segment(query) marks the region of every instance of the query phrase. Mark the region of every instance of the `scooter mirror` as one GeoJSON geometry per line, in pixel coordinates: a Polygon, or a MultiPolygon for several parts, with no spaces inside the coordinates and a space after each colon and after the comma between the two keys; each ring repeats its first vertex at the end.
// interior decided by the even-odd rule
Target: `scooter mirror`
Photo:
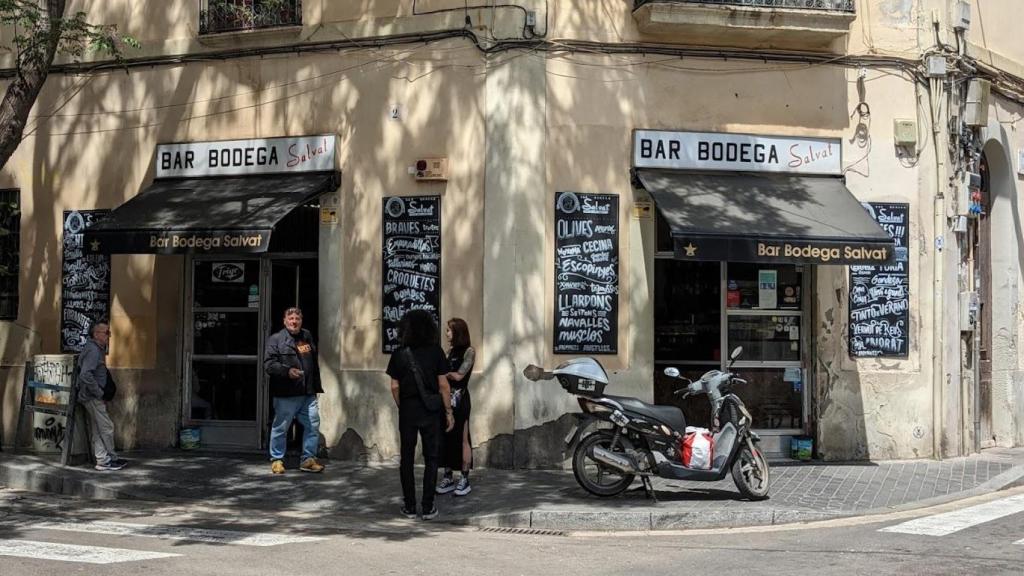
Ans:
{"type": "Polygon", "coordinates": [[[540,367],[532,364],[523,369],[523,374],[528,380],[533,381],[538,381],[544,379],[545,371],[540,367]]]}
{"type": "Polygon", "coordinates": [[[743,346],[737,346],[732,352],[730,356],[730,360],[734,360],[740,356],[743,350],[743,346]]]}
{"type": "Polygon", "coordinates": [[[673,378],[677,378],[681,375],[678,369],[674,367],[669,367],[664,369],[664,374],[669,377],[673,378]]]}

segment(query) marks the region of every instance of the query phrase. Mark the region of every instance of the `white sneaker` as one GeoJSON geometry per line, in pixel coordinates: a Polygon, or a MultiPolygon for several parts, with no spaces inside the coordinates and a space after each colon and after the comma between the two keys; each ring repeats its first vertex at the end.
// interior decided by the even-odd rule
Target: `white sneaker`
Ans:
{"type": "Polygon", "coordinates": [[[468,479],[469,478],[461,477],[454,489],[454,496],[464,496],[469,494],[472,489],[468,479]]]}
{"type": "Polygon", "coordinates": [[[436,494],[446,494],[451,492],[456,489],[456,484],[452,477],[445,476],[440,483],[436,486],[436,494]]]}

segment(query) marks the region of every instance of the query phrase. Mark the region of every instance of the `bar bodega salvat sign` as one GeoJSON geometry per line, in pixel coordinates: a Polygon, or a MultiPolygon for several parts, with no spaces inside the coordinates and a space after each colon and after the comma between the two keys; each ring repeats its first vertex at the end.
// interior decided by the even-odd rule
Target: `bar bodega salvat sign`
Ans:
{"type": "Polygon", "coordinates": [[[565,354],[581,353],[594,354],[617,354],[619,291],[619,252],[618,197],[614,195],[563,192],[556,195],[555,208],[555,272],[554,353],[565,354]]]}
{"type": "Polygon", "coordinates": [[[882,228],[886,230],[895,241],[894,256],[892,263],[883,266],[851,265],[849,269],[850,280],[849,323],[849,352],[851,357],[908,357],[909,344],[909,203],[864,203],[865,207],[882,228]]]}
{"type": "Polygon", "coordinates": [[[335,169],[335,157],[336,139],[334,135],[309,136],[166,144],[157,145],[156,154],[156,178],[224,176],[330,171],[335,169]]]}
{"type": "Polygon", "coordinates": [[[84,230],[109,213],[110,210],[63,211],[61,318],[61,352],[80,352],[89,338],[88,329],[93,322],[109,314],[111,266],[109,256],[95,253],[84,245],[84,230]]]}
{"type": "Polygon", "coordinates": [[[398,330],[400,320],[406,312],[416,309],[424,309],[431,313],[436,320],[440,320],[441,224],[440,218],[441,200],[439,196],[396,197],[384,197],[383,214],[382,318],[382,350],[386,355],[394,352],[400,345],[398,330]]]}

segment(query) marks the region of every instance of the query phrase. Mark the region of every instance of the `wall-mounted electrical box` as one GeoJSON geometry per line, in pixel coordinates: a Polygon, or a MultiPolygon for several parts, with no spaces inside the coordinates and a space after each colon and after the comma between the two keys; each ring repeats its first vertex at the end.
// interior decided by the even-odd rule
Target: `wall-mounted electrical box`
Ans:
{"type": "Polygon", "coordinates": [[[415,179],[419,181],[446,181],[448,178],[448,158],[424,158],[416,161],[415,170],[415,179]]]}
{"type": "Polygon", "coordinates": [[[976,78],[971,80],[968,85],[967,98],[964,114],[964,122],[969,126],[976,127],[988,125],[988,115],[991,87],[991,81],[976,78]]]}
{"type": "Polygon", "coordinates": [[[918,142],[916,121],[904,119],[896,119],[894,122],[894,141],[896,146],[908,148],[916,148],[918,142]]]}
{"type": "Polygon", "coordinates": [[[952,23],[954,30],[965,32],[970,29],[971,19],[971,8],[969,3],[964,0],[958,0],[953,6],[952,23]]]}
{"type": "Polygon", "coordinates": [[[925,59],[925,64],[927,76],[933,78],[944,78],[947,74],[947,63],[945,57],[940,54],[930,54],[925,59]]]}
{"type": "Polygon", "coordinates": [[[980,316],[980,299],[977,292],[972,291],[970,292],[961,292],[959,295],[960,321],[960,330],[963,332],[971,332],[975,330],[980,316]]]}

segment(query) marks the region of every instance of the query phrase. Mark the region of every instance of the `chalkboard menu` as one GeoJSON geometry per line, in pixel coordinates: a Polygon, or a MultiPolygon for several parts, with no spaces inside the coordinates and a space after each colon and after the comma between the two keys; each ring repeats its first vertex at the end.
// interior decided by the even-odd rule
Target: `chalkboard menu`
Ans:
{"type": "Polygon", "coordinates": [[[556,195],[555,208],[555,270],[554,353],[565,354],[585,353],[592,354],[617,354],[619,273],[618,197],[614,195],[563,192],[556,195]]]}
{"type": "Polygon", "coordinates": [[[399,321],[407,311],[417,309],[428,310],[438,321],[440,312],[441,230],[440,212],[441,204],[439,196],[420,196],[416,197],[384,197],[383,214],[382,322],[382,350],[388,355],[400,346],[398,330],[399,321]]]}
{"type": "Polygon", "coordinates": [[[909,345],[909,203],[864,203],[865,207],[875,220],[888,232],[895,242],[894,256],[890,264],[882,266],[850,266],[850,295],[849,352],[852,357],[907,357],[909,345]]]}
{"type": "Polygon", "coordinates": [[[110,297],[110,256],[85,252],[83,244],[83,231],[110,212],[110,210],[84,210],[80,211],[63,211],[63,232],[61,338],[61,352],[80,352],[89,337],[88,330],[92,322],[108,316],[110,297]]]}

